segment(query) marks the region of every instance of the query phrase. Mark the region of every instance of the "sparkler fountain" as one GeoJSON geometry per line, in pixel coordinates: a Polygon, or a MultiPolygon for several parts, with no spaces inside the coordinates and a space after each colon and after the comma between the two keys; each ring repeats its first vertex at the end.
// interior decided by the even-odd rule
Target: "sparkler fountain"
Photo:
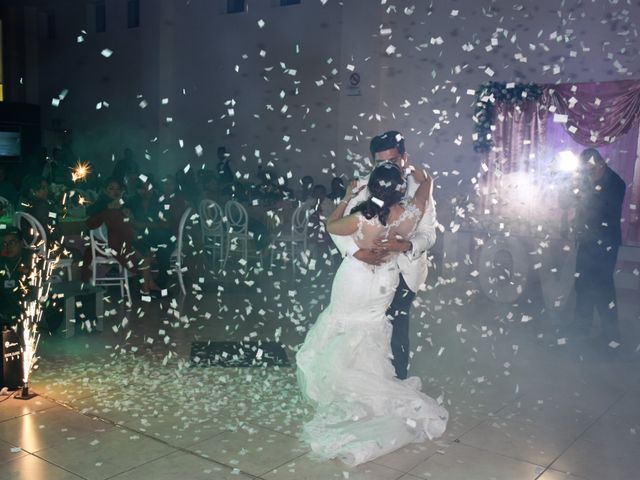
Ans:
{"type": "MultiPolygon", "coordinates": [[[[24,298],[21,303],[22,308],[18,323],[18,335],[21,341],[21,353],[23,376],[23,385],[20,392],[15,398],[26,400],[33,398],[35,394],[29,390],[29,384],[30,376],[38,360],[37,349],[40,338],[38,326],[42,318],[44,307],[49,297],[52,273],[55,270],[59,255],[62,250],[61,245],[57,244],[50,248],[45,244],[43,249],[36,247],[31,257],[31,263],[29,271],[21,276],[19,286],[24,298]]],[[[72,170],[72,178],[73,182],[84,181],[91,171],[90,165],[79,161],[72,170]]],[[[44,238],[39,240],[44,243],[44,238]]]]}
{"type": "Polygon", "coordinates": [[[50,283],[49,279],[56,261],[47,261],[48,259],[34,252],[31,258],[31,268],[28,273],[21,278],[19,288],[24,292],[24,299],[22,303],[22,309],[18,323],[19,336],[21,340],[21,353],[23,373],[23,384],[21,392],[14,398],[28,400],[36,395],[29,391],[29,383],[30,375],[37,362],[38,358],[36,354],[40,336],[37,328],[42,316],[44,304],[49,296],[50,283]]]}

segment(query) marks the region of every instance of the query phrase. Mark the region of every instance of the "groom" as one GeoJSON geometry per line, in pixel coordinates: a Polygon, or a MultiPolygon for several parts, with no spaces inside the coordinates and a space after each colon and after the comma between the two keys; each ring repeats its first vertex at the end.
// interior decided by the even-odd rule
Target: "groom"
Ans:
{"type": "MultiPolygon", "coordinates": [[[[331,236],[343,256],[350,255],[370,265],[379,265],[389,252],[400,252],[397,262],[401,273],[399,285],[387,313],[392,319],[393,329],[391,343],[393,362],[397,378],[406,380],[409,360],[409,316],[411,305],[421,284],[425,282],[428,270],[427,250],[433,246],[436,240],[436,213],[433,199],[430,199],[426,210],[413,235],[407,239],[395,239],[379,240],[374,249],[360,249],[349,236],[331,236]]],[[[407,176],[408,159],[403,137],[398,131],[389,131],[372,138],[370,145],[371,154],[376,163],[386,161],[394,163],[400,167],[408,183],[405,199],[412,198],[418,186],[412,176],[407,176]]],[[[351,199],[345,211],[347,215],[354,207],[368,198],[368,189],[360,187],[367,186],[368,176],[358,180],[357,188],[362,188],[358,195],[351,199]]]]}

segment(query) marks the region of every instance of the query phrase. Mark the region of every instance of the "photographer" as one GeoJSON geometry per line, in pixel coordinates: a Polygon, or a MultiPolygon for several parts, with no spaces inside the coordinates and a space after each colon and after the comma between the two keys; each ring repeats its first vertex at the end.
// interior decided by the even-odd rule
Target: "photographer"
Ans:
{"type": "Polygon", "coordinates": [[[584,175],[584,182],[579,195],[579,202],[576,215],[577,252],[576,269],[577,277],[575,283],[576,299],[575,328],[585,333],[589,332],[593,318],[593,311],[596,309],[602,322],[602,337],[607,344],[612,341],[620,342],[620,335],[618,325],[617,302],[613,275],[615,269],[618,251],[621,244],[621,218],[622,206],[626,188],[624,181],[610,168],[597,150],[590,148],[583,151],[580,157],[581,165],[584,175]]]}

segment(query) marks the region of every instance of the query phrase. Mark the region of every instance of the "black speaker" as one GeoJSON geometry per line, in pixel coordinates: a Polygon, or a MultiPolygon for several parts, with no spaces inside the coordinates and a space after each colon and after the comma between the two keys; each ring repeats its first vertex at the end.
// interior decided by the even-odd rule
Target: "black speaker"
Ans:
{"type": "Polygon", "coordinates": [[[2,344],[0,348],[2,356],[2,360],[0,364],[0,387],[6,387],[10,390],[16,390],[22,386],[22,361],[18,334],[14,330],[5,327],[2,331],[2,344]]]}

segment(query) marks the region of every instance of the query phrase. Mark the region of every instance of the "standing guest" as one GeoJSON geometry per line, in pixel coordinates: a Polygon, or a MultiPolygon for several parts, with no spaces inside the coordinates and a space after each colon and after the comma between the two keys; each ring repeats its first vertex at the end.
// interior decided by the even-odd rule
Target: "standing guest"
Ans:
{"type": "MultiPolygon", "coordinates": [[[[52,161],[47,170],[49,170],[51,175],[51,182],[53,183],[66,185],[71,183],[71,172],[78,159],[73,150],[71,131],[65,130],[61,146],[54,148],[52,152],[52,161]]],[[[41,173],[44,169],[38,169],[41,173]]]]}
{"type": "Polygon", "coordinates": [[[579,193],[579,203],[576,214],[577,246],[576,273],[575,287],[576,293],[575,327],[586,333],[591,327],[594,309],[597,311],[602,322],[604,340],[608,343],[612,341],[620,342],[615,285],[613,276],[619,248],[621,244],[621,222],[622,206],[626,188],[624,181],[609,167],[596,149],[588,148],[581,153],[581,166],[585,175],[583,191],[579,193]]]}
{"type": "Polygon", "coordinates": [[[0,327],[4,325],[11,326],[16,325],[20,314],[20,302],[23,298],[23,289],[20,288],[19,282],[30,270],[32,252],[23,248],[23,243],[21,233],[19,229],[12,227],[0,229],[0,327]]]}
{"type": "Polygon", "coordinates": [[[123,183],[124,183],[127,178],[131,176],[137,177],[139,173],[139,167],[134,157],[133,151],[129,148],[125,148],[123,152],[123,156],[115,162],[113,170],[112,177],[123,183]]]}
{"type": "Polygon", "coordinates": [[[218,164],[217,169],[218,175],[222,184],[228,184],[234,182],[234,175],[231,169],[230,164],[231,157],[224,146],[220,146],[217,150],[218,164]]]}
{"type": "Polygon", "coordinates": [[[129,148],[125,148],[122,157],[115,162],[111,178],[113,178],[119,181],[123,188],[123,198],[127,199],[135,194],[136,183],[140,172],[138,164],[134,157],[133,151],[129,148]]]}
{"type": "Polygon", "coordinates": [[[309,212],[309,238],[312,243],[318,249],[323,249],[327,247],[329,242],[329,236],[326,230],[325,221],[335,209],[335,205],[327,196],[326,186],[319,184],[313,186],[312,195],[307,201],[302,204],[309,212]]]}
{"type": "Polygon", "coordinates": [[[334,177],[331,182],[331,191],[328,196],[334,203],[337,203],[345,197],[346,191],[343,181],[340,177],[334,177]]]}

